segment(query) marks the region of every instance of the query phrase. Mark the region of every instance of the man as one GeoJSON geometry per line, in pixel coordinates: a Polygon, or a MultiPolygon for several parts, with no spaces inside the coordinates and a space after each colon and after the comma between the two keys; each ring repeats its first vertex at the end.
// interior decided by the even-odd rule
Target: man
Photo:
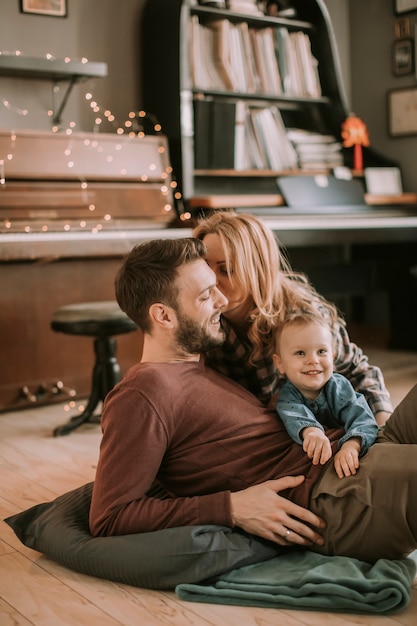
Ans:
{"type": "MultiPolygon", "coordinates": [[[[325,466],[313,465],[301,448],[291,440],[275,412],[266,408],[251,394],[232,381],[207,367],[199,354],[223,341],[219,315],[227,301],[217,288],[214,274],[204,261],[204,244],[195,239],[150,241],[135,247],[126,259],[116,278],[116,297],[121,307],[144,332],[143,358],[107,396],[102,417],[103,434],[90,514],[90,526],[93,536],[136,533],[184,525],[217,524],[236,527],[283,545],[299,545],[328,554],[342,554],[370,561],[381,557],[399,558],[417,548],[417,444],[417,420],[413,419],[417,385],[405,399],[387,425],[380,443],[374,445],[366,455],[356,476],[339,480],[330,461],[325,466]],[[161,499],[147,495],[156,479],[171,497],[161,499]],[[396,446],[391,441],[410,445],[396,446]]],[[[343,431],[334,429],[326,432],[335,451],[343,431]]]]}

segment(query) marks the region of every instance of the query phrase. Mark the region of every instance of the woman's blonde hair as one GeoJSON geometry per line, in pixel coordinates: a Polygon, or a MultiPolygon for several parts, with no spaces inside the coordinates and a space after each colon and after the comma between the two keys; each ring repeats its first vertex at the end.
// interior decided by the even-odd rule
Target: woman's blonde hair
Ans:
{"type": "Polygon", "coordinates": [[[293,271],[278,241],[271,230],[258,218],[250,214],[238,214],[232,211],[219,211],[200,221],[194,230],[194,237],[203,240],[207,234],[217,234],[224,248],[226,268],[230,281],[242,291],[245,300],[249,295],[253,301],[253,306],[249,316],[248,338],[253,346],[251,361],[257,360],[265,351],[269,357],[273,351],[273,343],[271,339],[271,331],[280,325],[289,311],[296,309],[312,308],[312,299],[318,305],[324,306],[332,319],[337,320],[337,309],[319,295],[303,274],[293,271]]]}

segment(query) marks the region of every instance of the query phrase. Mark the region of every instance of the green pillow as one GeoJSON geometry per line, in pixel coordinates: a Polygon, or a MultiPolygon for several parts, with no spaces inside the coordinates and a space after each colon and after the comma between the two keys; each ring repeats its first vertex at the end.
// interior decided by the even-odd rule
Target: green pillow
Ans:
{"type": "Polygon", "coordinates": [[[36,505],[22,512],[4,519],[24,545],[45,554],[48,558],[76,571],[101,578],[146,588],[161,589],[174,589],[177,584],[199,582],[241,566],[266,560],[280,554],[283,549],[259,538],[225,527],[209,525],[171,528],[147,533],[94,538],[90,535],[88,521],[93,483],[88,483],[49,502],[36,505]]]}

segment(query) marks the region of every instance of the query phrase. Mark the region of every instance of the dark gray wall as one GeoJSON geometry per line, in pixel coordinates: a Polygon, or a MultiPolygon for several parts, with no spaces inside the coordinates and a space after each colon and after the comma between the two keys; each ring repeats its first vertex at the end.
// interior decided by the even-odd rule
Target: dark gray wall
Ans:
{"type": "MultiPolygon", "coordinates": [[[[417,191],[417,136],[398,138],[389,137],[388,130],[387,94],[389,90],[407,87],[417,87],[417,82],[415,74],[398,77],[392,74],[392,46],[394,41],[395,23],[398,18],[394,13],[392,0],[349,0],[350,18],[350,48],[352,103],[354,112],[361,117],[368,126],[372,146],[382,154],[399,162],[402,169],[404,191],[417,191]]],[[[409,17],[414,35],[414,24],[417,20],[417,11],[400,16],[409,17]]]]}
{"type": "MultiPolygon", "coordinates": [[[[68,57],[79,60],[84,57],[92,61],[100,61],[108,63],[109,75],[104,79],[92,79],[75,87],[63,117],[63,127],[75,120],[78,131],[91,131],[94,127],[94,115],[85,100],[85,92],[92,91],[99,106],[112,110],[119,123],[123,123],[130,111],[141,107],[140,21],[145,0],[68,0],[68,18],[58,18],[19,13],[19,0],[3,0],[0,24],[0,51],[14,53],[17,49],[27,56],[45,56],[48,52],[58,58],[68,57]]],[[[368,126],[373,147],[383,154],[399,161],[402,168],[405,191],[417,190],[416,178],[417,136],[399,139],[389,138],[387,130],[387,93],[390,89],[417,84],[414,75],[399,78],[392,75],[391,60],[395,20],[392,0],[324,0],[333,22],[347,97],[353,111],[362,118],[368,126]]],[[[0,128],[22,128],[49,129],[52,125],[46,111],[52,107],[51,84],[47,82],[0,77],[0,128]],[[27,117],[18,114],[23,108],[29,111],[27,117]],[[4,101],[9,101],[9,109],[4,106],[4,101]]],[[[63,84],[57,97],[59,102],[66,88],[63,84]]],[[[412,24],[417,20],[417,12],[410,14],[412,24]]],[[[111,132],[112,128],[103,126],[103,130],[111,132]]]]}
{"type": "MultiPolygon", "coordinates": [[[[89,80],[74,87],[62,120],[64,128],[73,120],[77,123],[77,130],[92,131],[95,117],[85,99],[85,92],[91,91],[99,105],[112,111],[118,120],[123,123],[131,110],[140,105],[139,87],[140,83],[140,19],[145,0],[67,0],[68,16],[63,18],[21,13],[19,9],[19,0],[2,0],[0,26],[0,53],[20,51],[22,55],[45,57],[48,53],[59,59],[68,57],[78,61],[84,57],[91,61],[107,62],[109,77],[89,80]]],[[[52,88],[50,83],[45,81],[7,78],[0,76],[0,128],[15,128],[50,129],[51,123],[46,111],[52,108],[52,88]],[[28,116],[19,115],[19,110],[28,109],[28,116]],[[9,101],[9,109],[4,106],[4,100],[9,101]]],[[[65,90],[64,82],[57,97],[58,103],[65,90]]],[[[111,133],[113,128],[102,128],[111,133]]]]}

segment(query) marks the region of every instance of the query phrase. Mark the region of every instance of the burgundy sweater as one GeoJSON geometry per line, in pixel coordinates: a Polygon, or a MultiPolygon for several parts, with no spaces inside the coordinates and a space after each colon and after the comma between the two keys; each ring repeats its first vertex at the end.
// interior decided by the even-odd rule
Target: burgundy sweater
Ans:
{"type": "MultiPolygon", "coordinates": [[[[275,411],[265,408],[256,397],[236,383],[207,367],[203,359],[199,362],[145,363],[133,366],[122,381],[107,396],[102,416],[103,433],[90,513],[90,528],[93,536],[136,533],[184,525],[217,524],[233,527],[230,505],[230,493],[272,479],[303,474],[306,478],[303,484],[295,489],[280,493],[301,506],[308,507],[311,490],[322,470],[322,466],[313,466],[301,446],[291,440],[275,411]],[[145,495],[156,479],[173,496],[168,499],[151,498],[145,495]]],[[[328,433],[335,451],[343,431],[331,429],[328,433]]]]}

